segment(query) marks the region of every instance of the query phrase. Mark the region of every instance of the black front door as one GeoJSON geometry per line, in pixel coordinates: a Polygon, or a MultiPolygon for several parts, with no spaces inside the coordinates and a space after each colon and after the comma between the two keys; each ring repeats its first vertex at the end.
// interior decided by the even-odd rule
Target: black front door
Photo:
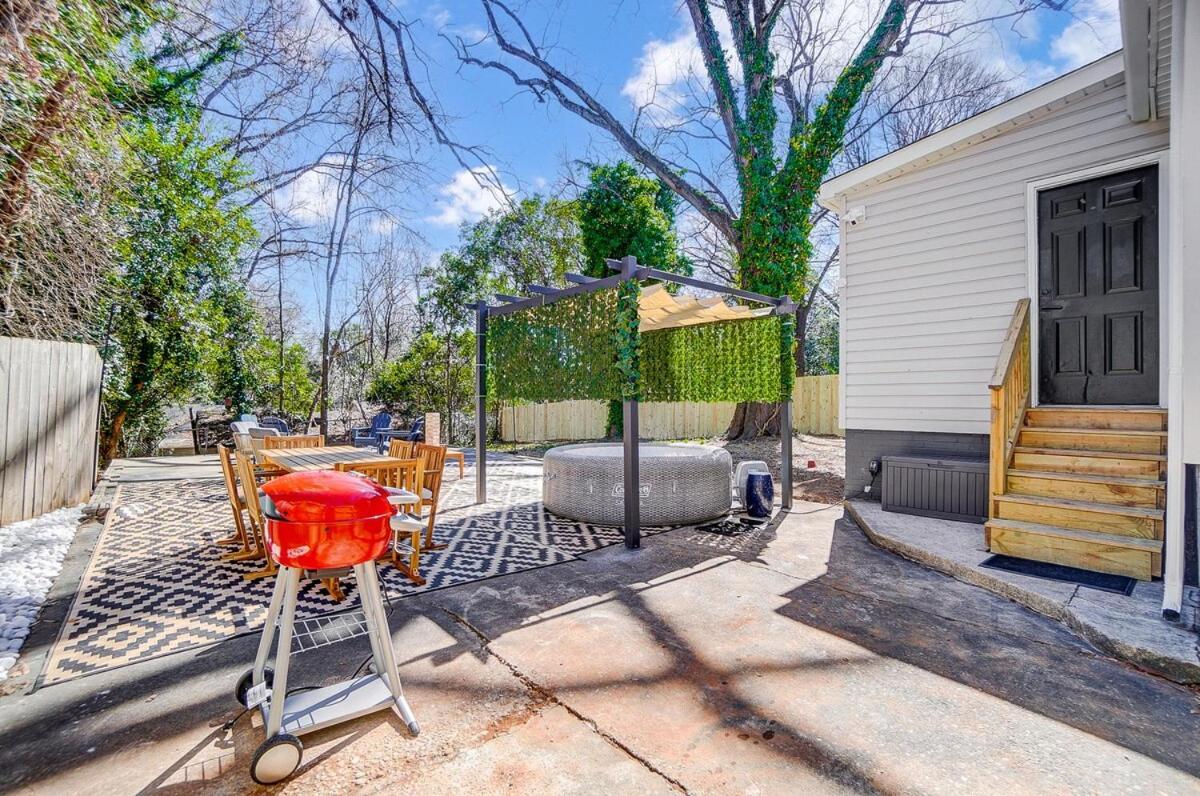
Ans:
{"type": "Polygon", "coordinates": [[[1048,404],[1159,404],[1158,167],[1150,166],[1039,192],[1038,219],[1039,400],[1048,404]]]}

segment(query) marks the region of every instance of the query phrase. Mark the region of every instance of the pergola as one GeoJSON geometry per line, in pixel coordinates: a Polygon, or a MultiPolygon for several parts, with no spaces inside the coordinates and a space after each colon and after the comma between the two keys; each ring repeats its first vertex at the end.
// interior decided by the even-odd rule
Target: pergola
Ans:
{"type": "Polygon", "coordinates": [[[526,296],[497,295],[498,306],[482,301],[472,306],[476,313],[476,500],[487,501],[486,404],[491,386],[491,397],[520,400],[561,400],[568,397],[621,400],[623,420],[624,537],[627,548],[641,547],[638,406],[645,392],[661,400],[779,401],[781,405],[781,472],[783,509],[792,508],[792,320],[796,307],[787,296],[776,298],[638,264],[634,256],[607,262],[614,273],[602,279],[567,273],[570,288],[525,285],[526,296]],[[717,294],[706,298],[672,295],[662,283],[694,287],[717,294]],[[654,360],[648,380],[640,374],[640,357],[654,360]],[[489,333],[500,338],[506,352],[489,351],[489,333]],[[579,298],[594,296],[593,307],[580,308],[579,298]],[[744,300],[758,306],[727,302],[727,298],[744,300]],[[489,385],[489,355],[495,378],[489,385]],[[710,370],[697,374],[699,361],[710,370]],[[642,281],[658,282],[642,289],[642,281]],[[775,351],[762,349],[772,343],[775,351]]]}

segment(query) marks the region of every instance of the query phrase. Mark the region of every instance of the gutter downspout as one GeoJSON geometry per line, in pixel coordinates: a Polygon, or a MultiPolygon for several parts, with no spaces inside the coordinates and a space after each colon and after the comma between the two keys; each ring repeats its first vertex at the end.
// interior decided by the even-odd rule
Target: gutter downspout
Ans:
{"type": "MultiPolygon", "coordinates": [[[[1150,63],[1153,55],[1150,39],[1151,27],[1151,4],[1145,0],[1121,0],[1119,8],[1122,39],[1128,116],[1134,122],[1143,122],[1152,118],[1150,63]]],[[[1177,1],[1175,5],[1183,4],[1177,1]]]]}
{"type": "MultiPolygon", "coordinates": [[[[1184,429],[1186,421],[1183,381],[1184,357],[1184,288],[1183,269],[1187,266],[1183,244],[1184,226],[1184,178],[1196,158],[1186,152],[1184,138],[1187,115],[1184,96],[1187,41],[1185,2],[1178,0],[1173,5],[1173,38],[1178,44],[1173,49],[1171,61],[1171,94],[1172,110],[1169,134],[1168,241],[1169,284],[1168,327],[1168,421],[1167,502],[1163,570],[1164,590],[1162,613],[1165,620],[1178,621],[1181,613],[1185,562],[1184,509],[1186,487],[1184,479],[1184,429]]],[[[1200,19],[1193,19],[1192,26],[1200,25],[1200,19]]]]}

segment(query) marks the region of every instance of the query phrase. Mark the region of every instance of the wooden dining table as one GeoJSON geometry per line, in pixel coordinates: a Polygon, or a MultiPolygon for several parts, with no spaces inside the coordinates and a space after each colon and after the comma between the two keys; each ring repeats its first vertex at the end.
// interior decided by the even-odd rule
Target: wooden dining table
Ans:
{"type": "Polygon", "coordinates": [[[290,473],[326,470],[334,470],[339,463],[376,463],[393,461],[391,457],[376,453],[370,449],[359,448],[352,446],[323,446],[317,447],[266,449],[259,450],[259,456],[265,463],[290,473]]]}

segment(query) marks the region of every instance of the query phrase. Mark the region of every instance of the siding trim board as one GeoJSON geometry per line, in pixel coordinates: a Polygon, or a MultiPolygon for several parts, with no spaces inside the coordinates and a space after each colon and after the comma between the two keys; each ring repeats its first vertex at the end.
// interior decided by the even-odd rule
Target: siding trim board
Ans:
{"type": "MultiPolygon", "coordinates": [[[[1169,151],[1165,149],[1026,182],[1026,236],[1030,244],[1026,246],[1026,271],[1028,296],[1038,296],[1038,252],[1036,244],[1038,232],[1038,192],[1052,188],[1146,166],[1156,166],[1158,170],[1159,270],[1159,363],[1168,363],[1170,342],[1169,327],[1169,275],[1171,267],[1169,240],[1169,151]]],[[[1032,406],[1039,406],[1039,356],[1033,355],[1031,359],[1032,406]]],[[[1168,407],[1168,367],[1160,366],[1159,371],[1159,407],[1168,407]]],[[[1031,341],[1039,340],[1039,314],[1034,310],[1030,313],[1031,341]]]]}

